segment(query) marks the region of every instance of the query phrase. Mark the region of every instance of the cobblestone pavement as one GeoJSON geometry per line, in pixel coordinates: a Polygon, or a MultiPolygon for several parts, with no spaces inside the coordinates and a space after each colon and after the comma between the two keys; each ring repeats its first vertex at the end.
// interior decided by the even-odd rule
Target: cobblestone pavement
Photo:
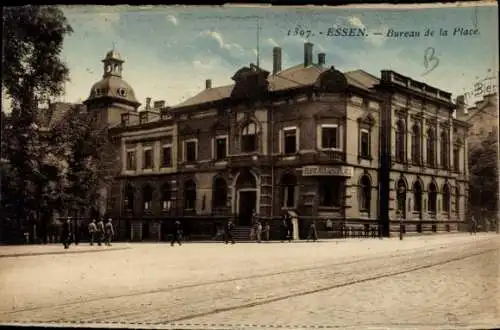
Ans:
{"type": "Polygon", "coordinates": [[[332,241],[327,244],[239,244],[234,245],[194,244],[173,247],[163,244],[149,244],[133,245],[131,249],[98,254],[58,255],[0,259],[0,323],[12,322],[94,326],[148,328],[286,328],[411,328],[457,328],[500,325],[500,270],[500,236],[486,234],[474,236],[454,235],[408,238],[404,240],[360,240],[332,241]]]}

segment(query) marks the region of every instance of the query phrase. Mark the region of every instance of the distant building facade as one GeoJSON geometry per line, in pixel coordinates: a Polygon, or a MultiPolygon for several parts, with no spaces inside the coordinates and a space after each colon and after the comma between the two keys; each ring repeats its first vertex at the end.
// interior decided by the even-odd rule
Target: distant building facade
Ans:
{"type": "Polygon", "coordinates": [[[313,61],[313,44],[304,44],[304,62],[282,71],[281,48],[273,49],[273,71],[269,72],[252,64],[237,71],[233,77],[234,84],[213,88],[211,80],[207,80],[205,89],[193,97],[173,107],[167,107],[163,101],[153,103],[148,98],[145,111],[137,111],[139,105],[130,86],[121,80],[122,60],[117,52],[109,52],[104,61],[106,71],[102,80],[94,85],[86,105],[114,127],[109,131],[121,154],[115,166],[120,166],[121,173],[107,190],[107,209],[119,222],[123,237],[134,239],[164,239],[174,219],[181,218],[192,237],[209,237],[215,223],[233,216],[240,227],[250,227],[253,212],[276,228],[283,210],[292,210],[300,215],[297,232],[304,239],[310,220],[331,221],[355,227],[380,226],[384,234],[394,231],[403,216],[407,230],[420,232],[455,230],[466,214],[467,158],[466,145],[468,124],[452,116],[455,107],[450,94],[390,71],[382,71],[381,79],[361,70],[343,72],[325,65],[325,53],[318,54],[317,62],[313,61]]]}

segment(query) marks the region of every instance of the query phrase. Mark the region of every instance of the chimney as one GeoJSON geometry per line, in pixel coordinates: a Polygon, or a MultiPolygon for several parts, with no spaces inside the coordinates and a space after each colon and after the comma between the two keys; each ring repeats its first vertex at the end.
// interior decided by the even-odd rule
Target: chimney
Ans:
{"type": "Polygon", "coordinates": [[[152,101],[151,97],[147,97],[146,100],[146,109],[150,109],[151,107],[151,99],[152,101]]]}
{"type": "Polygon", "coordinates": [[[206,82],[206,89],[208,89],[212,88],[212,81],[211,79],[207,79],[206,82]]]}
{"type": "Polygon", "coordinates": [[[457,117],[463,117],[467,115],[465,112],[465,107],[466,109],[465,102],[465,96],[463,95],[459,95],[458,97],[457,95],[456,102],[457,108],[456,113],[457,117]]]}
{"type": "Polygon", "coordinates": [[[153,104],[153,108],[156,109],[163,108],[165,105],[165,101],[163,100],[159,101],[155,101],[153,104]]]}
{"type": "Polygon", "coordinates": [[[273,50],[273,75],[274,75],[282,70],[282,51],[280,47],[274,47],[273,50]]]}
{"type": "Polygon", "coordinates": [[[325,65],[325,53],[319,53],[318,56],[318,64],[321,68],[322,67],[325,65]]]}
{"type": "Polygon", "coordinates": [[[306,42],[304,45],[304,66],[306,67],[312,65],[313,59],[313,54],[312,56],[313,50],[313,44],[309,42],[306,42]]]}

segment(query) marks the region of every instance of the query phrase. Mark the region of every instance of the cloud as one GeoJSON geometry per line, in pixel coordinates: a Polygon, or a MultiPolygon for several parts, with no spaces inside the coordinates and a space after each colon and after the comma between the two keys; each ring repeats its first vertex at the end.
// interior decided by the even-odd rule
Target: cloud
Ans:
{"type": "Polygon", "coordinates": [[[177,18],[173,15],[167,15],[167,18],[166,16],[167,21],[171,23],[176,26],[180,23],[178,22],[177,18]]]}
{"type": "Polygon", "coordinates": [[[194,60],[192,63],[193,67],[197,69],[208,69],[212,68],[212,64],[209,60],[208,64],[207,62],[203,62],[199,60],[194,60]]]}
{"type": "Polygon", "coordinates": [[[201,33],[201,36],[207,37],[212,39],[216,41],[219,45],[220,49],[224,47],[224,42],[222,36],[219,32],[213,31],[205,31],[201,33]]]}
{"type": "Polygon", "coordinates": [[[267,38],[265,42],[271,46],[275,47],[279,47],[280,46],[274,39],[270,38],[267,38]]]}
{"type": "Polygon", "coordinates": [[[361,20],[361,19],[355,16],[351,16],[347,18],[349,19],[348,20],[349,24],[357,28],[361,29],[365,29],[366,27],[362,21],[361,20]]]}

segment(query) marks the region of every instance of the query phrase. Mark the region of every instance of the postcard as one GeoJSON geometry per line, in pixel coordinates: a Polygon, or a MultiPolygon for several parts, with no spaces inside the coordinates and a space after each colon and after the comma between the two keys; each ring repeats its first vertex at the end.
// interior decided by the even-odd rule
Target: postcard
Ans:
{"type": "Polygon", "coordinates": [[[4,11],[2,98],[2,212],[0,226],[0,326],[129,328],[160,329],[383,329],[438,329],[495,328],[500,322],[498,291],[499,219],[498,6],[490,1],[431,5],[281,6],[264,5],[184,6],[86,6],[7,7],[4,11]]]}

